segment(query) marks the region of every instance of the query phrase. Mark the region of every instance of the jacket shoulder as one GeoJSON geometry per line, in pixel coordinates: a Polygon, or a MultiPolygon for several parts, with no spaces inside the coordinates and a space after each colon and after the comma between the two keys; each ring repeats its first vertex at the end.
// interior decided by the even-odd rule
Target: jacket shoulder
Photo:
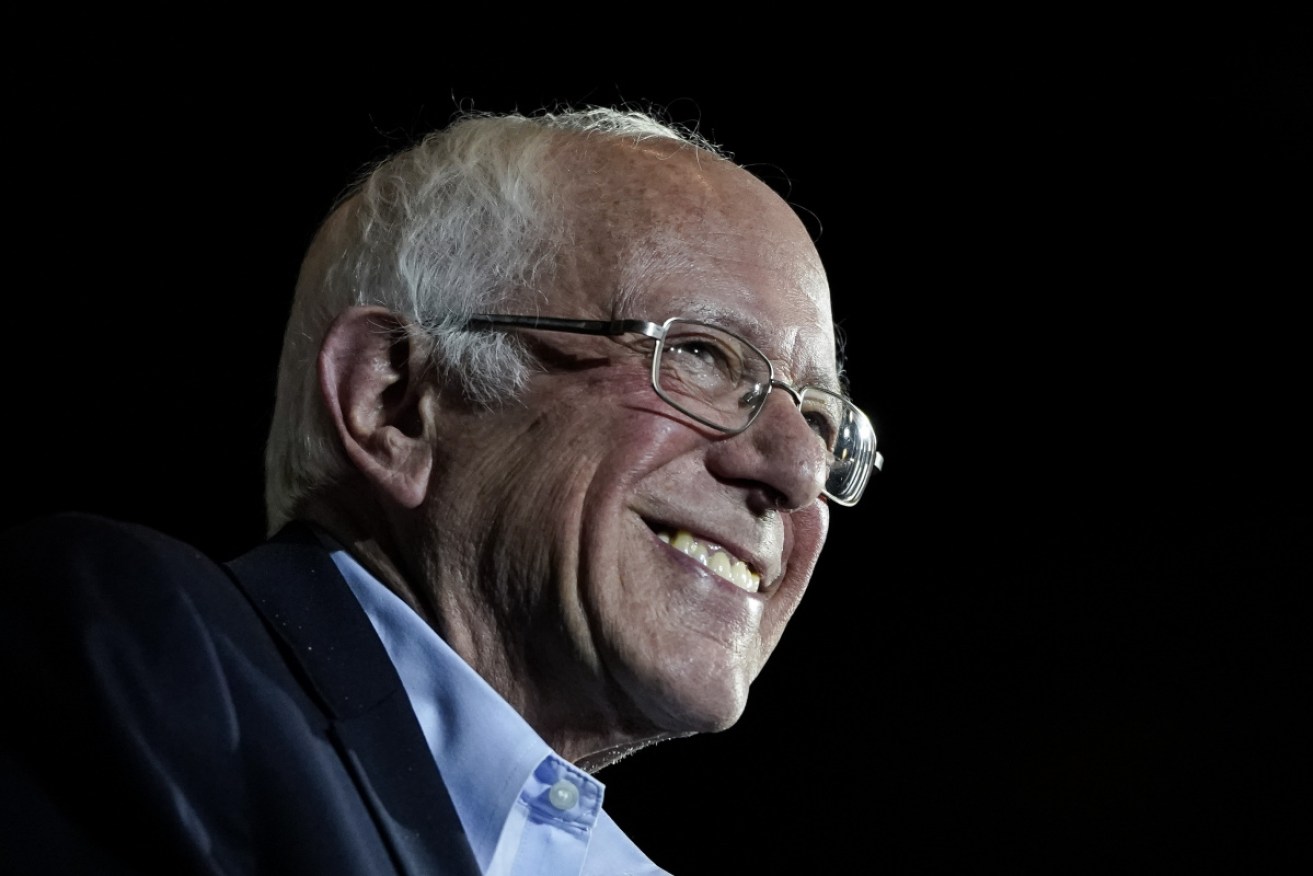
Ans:
{"type": "Polygon", "coordinates": [[[112,518],[92,513],[69,511],[39,516],[0,530],[0,550],[5,554],[40,552],[44,558],[56,560],[67,555],[67,548],[76,548],[76,553],[66,558],[100,556],[107,560],[123,552],[137,560],[149,553],[174,554],[198,560],[209,560],[203,552],[181,540],[146,525],[112,518]]]}

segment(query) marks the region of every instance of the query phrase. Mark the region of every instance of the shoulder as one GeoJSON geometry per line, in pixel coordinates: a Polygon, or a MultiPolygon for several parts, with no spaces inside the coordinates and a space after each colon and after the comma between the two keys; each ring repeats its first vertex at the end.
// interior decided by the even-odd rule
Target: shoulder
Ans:
{"type": "Polygon", "coordinates": [[[226,674],[214,643],[254,627],[223,567],[194,547],[148,527],[81,513],[66,513],[35,519],[0,534],[0,571],[7,585],[0,597],[0,664],[5,667],[3,687],[31,707],[30,714],[61,729],[99,726],[101,733],[129,734],[140,744],[147,734],[141,728],[163,726],[170,709],[192,697],[210,697],[219,702],[226,696],[226,674]]]}
{"type": "Polygon", "coordinates": [[[221,565],[196,547],[154,529],[142,525],[84,513],[63,513],[37,518],[0,533],[0,567],[9,583],[4,600],[13,610],[59,607],[62,612],[80,615],[94,613],[102,617],[116,603],[123,608],[158,609],[160,600],[166,593],[203,589],[227,578],[221,565]]]}
{"type": "MultiPolygon", "coordinates": [[[[33,520],[0,534],[0,571],[7,585],[0,597],[0,691],[27,704],[31,727],[46,726],[51,734],[75,734],[83,746],[124,746],[108,757],[158,757],[184,743],[198,750],[226,750],[233,745],[235,696],[283,667],[259,616],[223,565],[190,544],[146,526],[79,513],[65,513],[33,520]]],[[[35,750],[44,750],[42,740],[29,740],[35,750]]]]}
{"type": "MultiPolygon", "coordinates": [[[[324,780],[339,788],[335,763],[318,734],[321,718],[256,611],[223,565],[194,546],[146,526],[82,514],[61,514],[33,520],[0,533],[0,572],[7,586],[0,593],[0,701],[18,705],[14,718],[0,728],[0,760],[15,766],[0,785],[0,812],[8,810],[25,839],[18,853],[57,860],[62,853],[101,864],[112,859],[137,862],[141,872],[194,872],[196,859],[216,868],[234,854],[249,866],[244,850],[264,807],[286,807],[279,780],[303,793],[307,781],[324,780]],[[247,776],[262,774],[271,759],[272,782],[247,783],[247,776]],[[103,826],[106,812],[116,812],[114,832],[103,826]],[[57,801],[58,806],[26,806],[30,800],[57,801]]],[[[305,826],[294,811],[287,820],[296,831],[305,826]]],[[[66,872],[100,872],[89,866],[67,866],[66,872]]]]}
{"type": "Polygon", "coordinates": [[[82,676],[97,683],[108,681],[111,669],[179,676],[186,670],[216,674],[214,637],[248,642],[262,637],[261,623],[223,565],[193,545],[147,526],[84,513],[63,513],[33,519],[0,533],[0,572],[6,585],[0,595],[0,656],[18,672],[53,677],[62,672],[82,676]]]}
{"type": "Polygon", "coordinates": [[[0,554],[8,561],[25,565],[42,562],[79,567],[160,559],[204,564],[211,561],[198,549],[166,534],[146,526],[87,513],[67,512],[38,517],[0,532],[0,554]]]}

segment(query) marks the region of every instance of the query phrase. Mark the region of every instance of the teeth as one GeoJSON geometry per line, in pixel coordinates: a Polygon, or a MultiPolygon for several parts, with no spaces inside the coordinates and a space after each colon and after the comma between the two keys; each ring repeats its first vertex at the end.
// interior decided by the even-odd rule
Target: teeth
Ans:
{"type": "Polygon", "coordinates": [[[659,532],[658,537],[664,542],[687,555],[696,559],[714,573],[748,592],[758,592],[760,585],[760,575],[750,570],[745,563],[721,548],[709,545],[695,538],[686,530],[679,530],[673,536],[667,532],[659,532]]]}

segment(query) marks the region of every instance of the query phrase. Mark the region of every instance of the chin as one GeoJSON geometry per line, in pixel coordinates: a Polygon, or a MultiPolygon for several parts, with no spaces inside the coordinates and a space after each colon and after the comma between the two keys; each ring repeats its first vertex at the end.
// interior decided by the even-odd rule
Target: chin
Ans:
{"type": "Polygon", "coordinates": [[[682,736],[723,731],[736,724],[746,709],[749,680],[735,677],[733,673],[718,674],[716,670],[706,669],[695,678],[663,679],[663,683],[644,686],[644,690],[633,698],[646,721],[653,729],[665,735],[682,736]]]}

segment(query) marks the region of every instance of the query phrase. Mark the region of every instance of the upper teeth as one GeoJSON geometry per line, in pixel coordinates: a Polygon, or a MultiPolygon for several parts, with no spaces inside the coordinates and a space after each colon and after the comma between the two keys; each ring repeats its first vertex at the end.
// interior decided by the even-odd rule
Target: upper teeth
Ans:
{"type": "Polygon", "coordinates": [[[748,592],[758,592],[760,584],[760,575],[750,570],[746,564],[722,548],[697,539],[685,530],[680,530],[672,535],[666,531],[657,534],[661,540],[687,555],[697,560],[714,573],[748,592]]]}

